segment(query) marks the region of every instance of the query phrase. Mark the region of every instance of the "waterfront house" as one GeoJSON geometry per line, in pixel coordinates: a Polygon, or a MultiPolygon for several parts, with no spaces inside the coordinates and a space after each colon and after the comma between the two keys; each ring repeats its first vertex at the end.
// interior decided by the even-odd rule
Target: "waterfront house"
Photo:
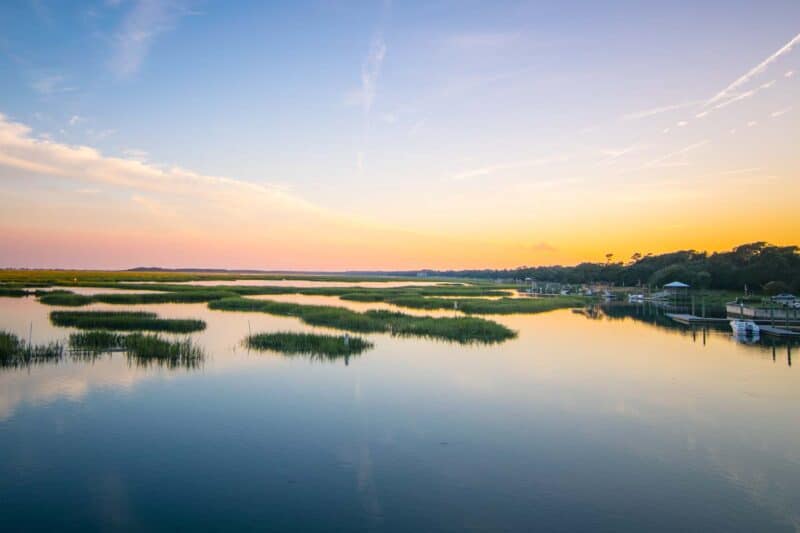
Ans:
{"type": "Polygon", "coordinates": [[[771,300],[775,303],[781,305],[790,307],[794,307],[798,301],[797,297],[791,294],[786,293],[782,293],[772,297],[771,300]]]}
{"type": "Polygon", "coordinates": [[[687,296],[691,285],[678,281],[674,281],[663,285],[663,290],[671,296],[687,296]]]}

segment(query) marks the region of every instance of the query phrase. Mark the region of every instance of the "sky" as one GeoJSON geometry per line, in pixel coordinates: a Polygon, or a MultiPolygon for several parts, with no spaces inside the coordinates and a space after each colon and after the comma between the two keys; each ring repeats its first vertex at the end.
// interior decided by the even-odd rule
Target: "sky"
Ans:
{"type": "Polygon", "coordinates": [[[683,249],[716,251],[753,241],[800,245],[800,2],[771,0],[492,2],[461,0],[401,1],[218,2],[198,0],[8,0],[0,3],[0,267],[125,268],[140,266],[328,270],[507,267],[596,261],[683,249]]]}

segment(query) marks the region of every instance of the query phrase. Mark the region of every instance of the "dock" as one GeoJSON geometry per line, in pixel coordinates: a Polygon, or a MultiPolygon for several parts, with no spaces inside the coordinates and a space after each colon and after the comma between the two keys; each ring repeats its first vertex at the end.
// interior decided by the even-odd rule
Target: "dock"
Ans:
{"type": "Polygon", "coordinates": [[[690,314],[670,313],[666,313],[666,316],[679,323],[686,325],[713,324],[721,324],[730,322],[728,318],[723,318],[713,317],[715,318],[702,317],[690,314]]]}
{"type": "Polygon", "coordinates": [[[759,325],[760,332],[767,335],[779,337],[794,337],[796,338],[800,337],[800,332],[794,331],[788,329],[771,326],[763,325],[759,325]]]}

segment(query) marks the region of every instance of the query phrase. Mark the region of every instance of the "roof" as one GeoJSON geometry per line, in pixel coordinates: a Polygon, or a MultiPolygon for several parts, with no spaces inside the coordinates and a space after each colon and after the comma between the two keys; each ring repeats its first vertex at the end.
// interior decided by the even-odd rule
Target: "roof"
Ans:
{"type": "Polygon", "coordinates": [[[665,288],[687,288],[691,287],[687,284],[678,281],[674,281],[663,286],[665,288]]]}

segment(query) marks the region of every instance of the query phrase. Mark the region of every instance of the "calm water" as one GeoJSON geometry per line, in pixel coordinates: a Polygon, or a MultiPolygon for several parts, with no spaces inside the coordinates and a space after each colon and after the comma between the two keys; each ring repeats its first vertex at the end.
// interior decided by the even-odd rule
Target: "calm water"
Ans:
{"type": "MultiPolygon", "coordinates": [[[[692,333],[629,319],[591,319],[567,310],[532,316],[493,317],[520,332],[518,338],[498,346],[468,347],[432,341],[369,335],[376,348],[346,362],[326,363],[244,350],[239,343],[248,331],[313,330],[288,317],[210,311],[200,304],[137,306],[170,317],[200,317],[209,328],[194,337],[206,348],[207,360],[199,370],[136,367],[122,353],[83,363],[63,363],[18,370],[0,369],[0,504],[3,530],[187,530],[193,529],[450,531],[473,530],[634,531],[797,531],[800,526],[800,375],[789,363],[786,347],[745,346],[732,341],[727,332],[692,333]]],[[[27,338],[31,324],[34,342],[65,338],[70,331],[49,325],[47,308],[30,299],[0,298],[0,327],[27,338]]],[[[293,301],[322,301],[363,309],[383,305],[348,303],[316,297],[286,296],[293,301]]]]}

